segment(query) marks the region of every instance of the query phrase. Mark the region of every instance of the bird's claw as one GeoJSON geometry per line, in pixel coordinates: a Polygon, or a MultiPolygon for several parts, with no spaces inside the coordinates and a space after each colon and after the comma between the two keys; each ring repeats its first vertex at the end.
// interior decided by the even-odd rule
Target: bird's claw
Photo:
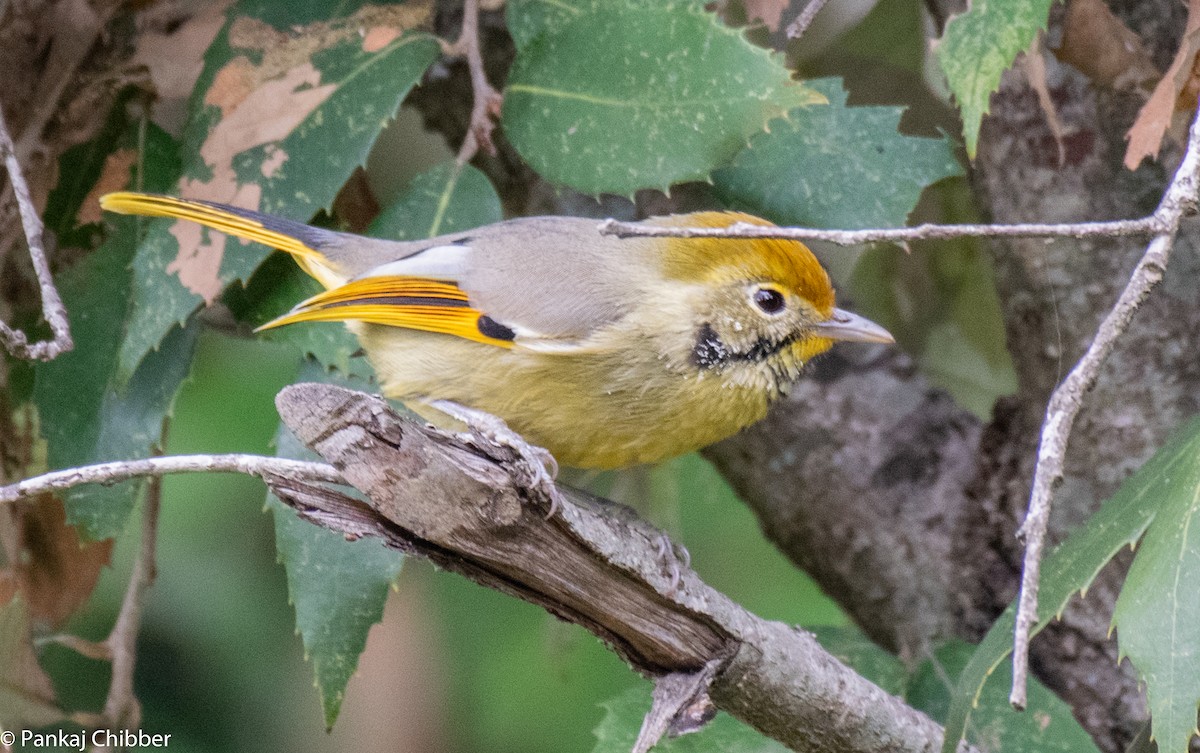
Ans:
{"type": "Polygon", "coordinates": [[[492,414],[447,400],[430,401],[430,405],[466,425],[471,432],[460,436],[465,442],[478,445],[480,438],[492,446],[481,449],[506,449],[516,454],[520,462],[513,464],[522,471],[521,485],[541,492],[548,501],[550,508],[546,518],[553,518],[559,507],[559,493],[554,483],[559,470],[557,461],[547,449],[530,443],[512,429],[500,418],[492,414]]]}

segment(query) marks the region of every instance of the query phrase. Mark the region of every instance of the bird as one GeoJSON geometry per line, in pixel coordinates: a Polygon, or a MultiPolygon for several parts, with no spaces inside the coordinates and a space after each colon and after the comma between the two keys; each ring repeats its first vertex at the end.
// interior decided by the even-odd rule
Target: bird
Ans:
{"type": "MultiPolygon", "coordinates": [[[[320,321],[341,321],[357,336],[375,370],[382,392],[436,423],[448,416],[468,422],[491,416],[565,466],[601,470],[657,463],[717,442],[760,420],[802,375],[803,367],[838,341],[895,342],[885,328],[837,306],[829,275],[805,244],[787,239],[694,237],[618,237],[601,233],[596,220],[562,216],[523,217],[423,240],[395,241],[339,232],[215,202],[125,191],[102,196],[101,207],[113,212],[184,220],[286,252],[326,289],[258,329],[320,321]]],[[[769,221],[733,211],[703,211],[644,219],[649,227],[726,228],[738,222],[771,227],[769,221]]]]}

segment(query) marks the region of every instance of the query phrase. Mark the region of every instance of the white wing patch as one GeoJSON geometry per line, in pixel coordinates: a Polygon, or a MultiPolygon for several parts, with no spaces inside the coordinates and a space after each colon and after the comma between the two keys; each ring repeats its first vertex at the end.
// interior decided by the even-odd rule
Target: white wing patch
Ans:
{"type": "Polygon", "coordinates": [[[383,264],[373,268],[354,278],[356,280],[372,277],[397,276],[445,280],[461,282],[466,275],[472,250],[469,245],[453,244],[441,246],[433,246],[401,259],[383,264]]]}

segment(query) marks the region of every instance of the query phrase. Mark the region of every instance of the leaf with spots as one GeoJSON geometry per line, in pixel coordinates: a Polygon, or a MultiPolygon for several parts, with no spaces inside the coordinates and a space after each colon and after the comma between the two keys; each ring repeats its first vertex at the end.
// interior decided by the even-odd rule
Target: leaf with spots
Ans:
{"type": "MultiPolygon", "coordinates": [[[[313,664],[316,684],[320,694],[326,726],[331,728],[337,718],[347,685],[356,668],[371,626],[380,621],[390,585],[396,580],[404,559],[399,552],[387,548],[377,539],[346,540],[342,534],[312,524],[299,518],[292,509],[268,493],[267,505],[274,516],[278,556],[287,573],[289,599],[295,608],[297,631],[303,640],[306,656],[313,664]]],[[[298,459],[321,460],[294,437],[281,423],[276,436],[276,455],[298,459]]],[[[319,365],[309,360],[300,374],[300,381],[329,381],[332,377],[319,365]]]]}
{"type": "MultiPolygon", "coordinates": [[[[439,52],[433,37],[413,30],[427,19],[429,7],[418,3],[377,6],[366,4],[350,13],[342,3],[323,2],[324,16],[306,5],[303,20],[287,21],[250,0],[233,7],[229,22],[209,49],[193,96],[182,152],[190,156],[177,187],[183,197],[216,201],[305,221],[328,206],[356,167],[364,163],[374,140],[439,52]],[[270,23],[250,12],[255,10],[272,13],[270,23]]],[[[121,349],[119,374],[126,379],[147,353],[157,347],[168,330],[217,297],[230,282],[247,279],[267,255],[261,247],[240,243],[186,221],[157,220],[151,223],[134,259],[133,314],[121,349]]]]}
{"type": "Polygon", "coordinates": [[[740,31],[723,26],[715,15],[684,5],[645,6],[630,1],[606,3],[602,9],[589,8],[562,24],[548,27],[517,54],[505,92],[502,120],[506,135],[529,164],[547,179],[585,192],[629,194],[644,187],[665,189],[675,182],[706,179],[744,146],[746,139],[791,108],[822,101],[820,94],[792,79],[779,57],[749,43],[740,31]]]}
{"type": "Polygon", "coordinates": [[[716,193],[729,205],[756,213],[780,224],[828,228],[901,227],[927,185],[962,172],[948,139],[912,137],[897,132],[903,109],[896,107],[846,107],[846,96],[839,79],[822,79],[809,84],[828,99],[828,105],[798,108],[790,111],[785,119],[773,121],[768,132],[756,134],[728,167],[717,171],[714,177],[716,193]]]}
{"type": "Polygon", "coordinates": [[[988,112],[990,95],[998,89],[1002,75],[1013,63],[1018,55],[1032,46],[1038,32],[1046,28],[1051,0],[973,0],[966,11],[950,19],[941,38],[935,45],[936,58],[959,105],[968,155],[974,157],[982,118],[988,112]]]}
{"type": "MultiPolygon", "coordinates": [[[[589,13],[603,12],[608,8],[618,5],[632,5],[649,8],[661,6],[663,0],[509,0],[505,5],[506,25],[518,50],[523,48],[544,31],[554,32],[577,17],[589,13]]],[[[708,0],[683,0],[683,3],[702,9],[708,0]]]]}
{"type": "MultiPolygon", "coordinates": [[[[1185,751],[1196,722],[1200,688],[1194,658],[1200,650],[1200,606],[1194,596],[1200,588],[1200,548],[1189,529],[1200,499],[1200,419],[1193,419],[1179,431],[1105,502],[1092,518],[1044,558],[1039,597],[1039,618],[1032,631],[1035,635],[1064,610],[1072,596],[1085,591],[1099,572],[1124,546],[1132,547],[1145,537],[1118,600],[1115,618],[1121,652],[1129,656],[1147,683],[1154,734],[1162,751],[1185,751]]],[[[958,680],[947,717],[943,753],[954,753],[986,682],[1011,652],[1015,607],[1010,605],[978,646],[958,680]]]]}

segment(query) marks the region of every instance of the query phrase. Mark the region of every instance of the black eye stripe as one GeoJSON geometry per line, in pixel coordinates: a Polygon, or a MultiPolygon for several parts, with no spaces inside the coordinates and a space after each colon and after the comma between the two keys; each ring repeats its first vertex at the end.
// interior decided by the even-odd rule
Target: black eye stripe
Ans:
{"type": "Polygon", "coordinates": [[[780,312],[784,309],[786,301],[782,293],[777,289],[765,287],[761,287],[756,290],[753,295],[753,300],[756,306],[765,313],[772,314],[776,314],[780,312]]]}

